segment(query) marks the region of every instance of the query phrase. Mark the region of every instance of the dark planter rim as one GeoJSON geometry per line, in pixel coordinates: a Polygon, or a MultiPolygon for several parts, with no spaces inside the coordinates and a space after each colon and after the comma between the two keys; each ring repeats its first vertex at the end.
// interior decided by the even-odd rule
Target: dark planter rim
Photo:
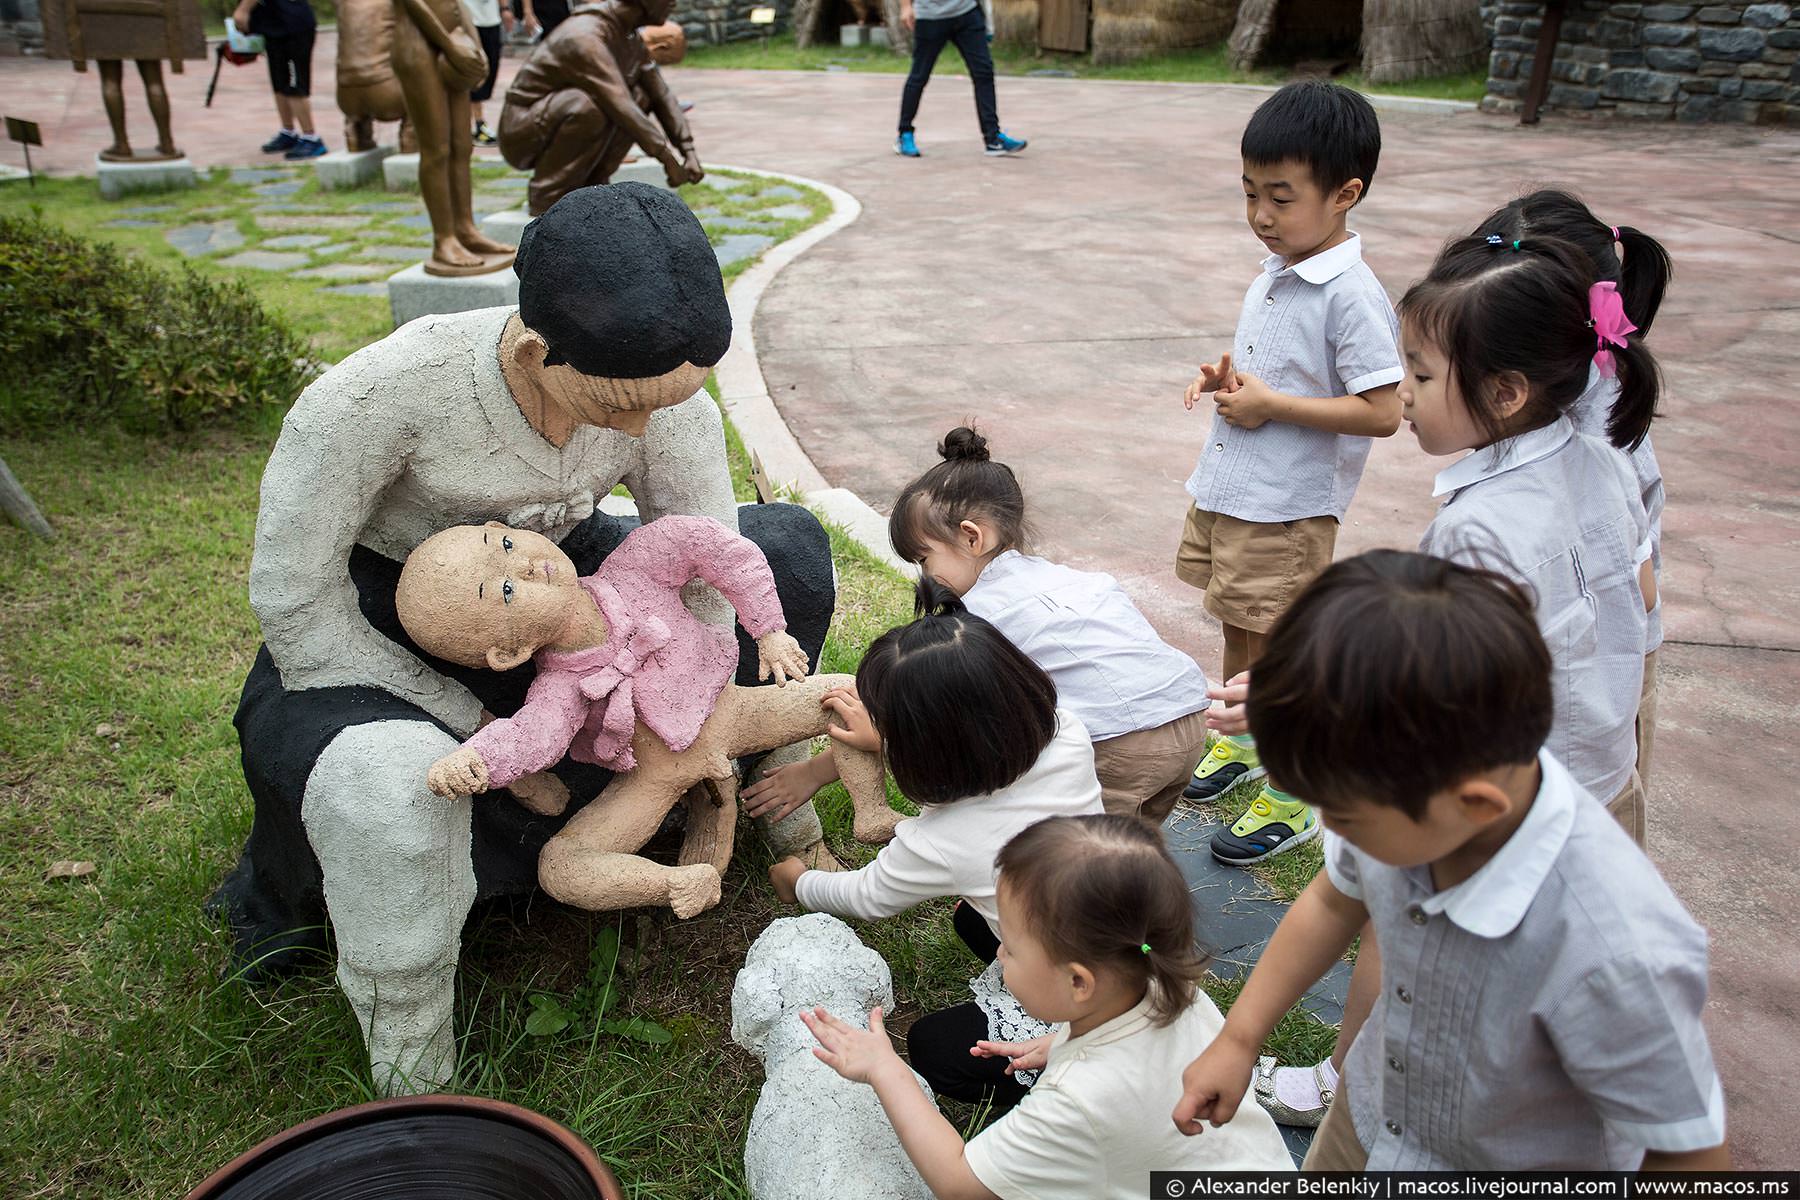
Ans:
{"type": "Polygon", "coordinates": [[[422,1115],[436,1113],[478,1114],[526,1129],[550,1140],[575,1159],[596,1185],[603,1200],[626,1200],[616,1177],[587,1144],[565,1126],[548,1117],[508,1102],[473,1096],[438,1094],[378,1100],[323,1114],[277,1134],[252,1147],[209,1175],[190,1193],[186,1200],[206,1200],[215,1197],[252,1167],[328,1133],[370,1123],[374,1119],[394,1115],[422,1115]]]}

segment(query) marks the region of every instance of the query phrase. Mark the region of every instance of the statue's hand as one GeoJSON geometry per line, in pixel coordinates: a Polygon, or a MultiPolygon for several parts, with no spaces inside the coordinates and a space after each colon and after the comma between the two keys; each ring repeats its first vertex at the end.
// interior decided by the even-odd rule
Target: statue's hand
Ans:
{"type": "Polygon", "coordinates": [[[427,774],[427,786],[435,794],[446,798],[473,795],[488,790],[489,778],[486,765],[478,753],[467,747],[460,747],[441,758],[430,767],[427,774]]]}
{"type": "Polygon", "coordinates": [[[437,67],[440,78],[447,87],[457,90],[470,90],[485,80],[487,65],[485,55],[481,48],[459,25],[449,31],[449,44],[438,57],[437,67]]]}
{"type": "Polygon", "coordinates": [[[772,676],[777,686],[784,686],[788,679],[805,679],[810,666],[808,657],[796,640],[784,631],[773,631],[757,639],[758,655],[758,681],[768,680],[772,676]]]}
{"type": "Polygon", "coordinates": [[[686,162],[671,154],[670,159],[664,163],[666,181],[671,188],[677,188],[690,181],[686,162]]]}
{"type": "Polygon", "coordinates": [[[687,182],[696,184],[704,180],[705,174],[696,151],[690,147],[684,153],[684,164],[687,174],[687,182]]]}
{"type": "Polygon", "coordinates": [[[553,774],[547,771],[531,773],[516,780],[508,787],[515,799],[524,807],[535,814],[548,817],[560,815],[567,807],[570,796],[567,786],[553,774]]]}

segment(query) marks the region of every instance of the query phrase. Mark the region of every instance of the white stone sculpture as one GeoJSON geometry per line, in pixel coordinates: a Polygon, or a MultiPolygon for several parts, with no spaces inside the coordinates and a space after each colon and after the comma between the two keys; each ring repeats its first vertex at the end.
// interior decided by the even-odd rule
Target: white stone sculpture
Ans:
{"type": "Polygon", "coordinates": [[[755,941],[733,986],[731,1038],[763,1060],[766,1081],[752,1116],[745,1149],[746,1180],[753,1200],[816,1200],[853,1195],[861,1200],[933,1200],[930,1192],[909,1159],[872,1088],[842,1079],[812,1053],[817,1043],[798,1015],[820,1005],[845,1021],[866,1027],[868,1011],[877,1004],[891,1012],[893,997],[889,966],[840,919],[820,913],[775,920],[755,941]]]}

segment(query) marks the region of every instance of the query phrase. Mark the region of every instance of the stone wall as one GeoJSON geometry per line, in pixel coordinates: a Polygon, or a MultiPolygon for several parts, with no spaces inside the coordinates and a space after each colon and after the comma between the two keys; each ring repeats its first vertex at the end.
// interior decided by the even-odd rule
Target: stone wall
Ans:
{"type": "MultiPolygon", "coordinates": [[[[1623,116],[1650,119],[1800,125],[1800,7],[1786,2],[1735,4],[1610,3],[1605,0],[1569,0],[1553,62],[1544,109],[1565,114],[1623,116]]],[[[1532,73],[1543,5],[1525,0],[1501,0],[1483,7],[1494,41],[1484,110],[1509,112],[1519,108],[1532,73]]]]}
{"type": "Polygon", "coordinates": [[[766,33],[773,34],[784,33],[789,29],[793,0],[677,0],[672,18],[683,26],[690,44],[722,44],[727,42],[761,38],[766,33]],[[773,26],[752,25],[750,21],[751,9],[770,6],[776,10],[776,20],[773,26]]]}

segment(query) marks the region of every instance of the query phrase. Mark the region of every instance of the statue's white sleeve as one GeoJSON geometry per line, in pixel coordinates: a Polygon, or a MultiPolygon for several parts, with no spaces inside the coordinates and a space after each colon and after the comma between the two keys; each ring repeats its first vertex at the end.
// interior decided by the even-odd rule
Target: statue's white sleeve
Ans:
{"type": "MultiPolygon", "coordinates": [[[[636,502],[639,514],[645,524],[665,515],[691,515],[711,517],[735,533],[738,529],[737,512],[726,456],[722,416],[714,399],[703,389],[684,402],[656,412],[636,444],[633,462],[621,480],[636,502]]],[[[730,625],[735,620],[731,606],[711,587],[697,581],[683,588],[682,596],[690,611],[708,623],[730,625]]]]}
{"type": "Polygon", "coordinates": [[[420,706],[464,737],[476,730],[481,705],[466,688],[446,678],[375,630],[362,615],[349,570],[349,555],[375,504],[405,466],[406,448],[398,413],[383,424],[378,397],[363,397],[341,403],[331,394],[315,395],[316,383],[289,414],[264,473],[249,584],[251,605],[260,622],[263,637],[287,691],[357,685],[377,687],[420,706]]]}

